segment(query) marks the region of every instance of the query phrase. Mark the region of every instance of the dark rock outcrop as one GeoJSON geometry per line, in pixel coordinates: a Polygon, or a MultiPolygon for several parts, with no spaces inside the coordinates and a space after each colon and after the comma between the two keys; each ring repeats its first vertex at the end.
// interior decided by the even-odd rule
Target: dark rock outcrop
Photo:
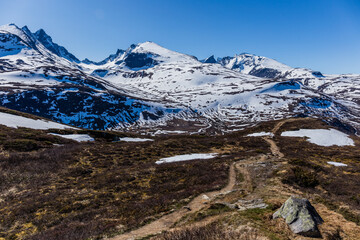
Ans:
{"type": "Polygon", "coordinates": [[[211,56],[207,58],[202,62],[206,63],[217,63],[217,61],[215,59],[214,55],[211,56]]]}

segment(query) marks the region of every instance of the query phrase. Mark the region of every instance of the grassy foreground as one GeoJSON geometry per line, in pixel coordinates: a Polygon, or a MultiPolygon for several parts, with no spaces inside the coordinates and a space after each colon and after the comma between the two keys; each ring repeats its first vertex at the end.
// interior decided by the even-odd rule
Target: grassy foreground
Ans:
{"type": "MultiPolygon", "coordinates": [[[[68,131],[41,131],[26,129],[16,129],[0,126],[0,239],[99,239],[105,236],[111,236],[137,228],[185,205],[194,197],[204,192],[219,189],[227,184],[229,164],[243,160],[237,169],[237,189],[218,200],[234,203],[240,199],[262,199],[269,206],[264,209],[253,209],[242,211],[222,207],[212,203],[194,215],[187,216],[175,226],[175,230],[152,237],[156,239],[205,239],[210,236],[214,239],[291,239],[295,238],[281,220],[272,220],[271,215],[285,201],[288,196],[294,193],[308,198],[321,209],[321,214],[329,211],[329,216],[342,216],[346,224],[360,224],[360,174],[360,140],[355,136],[356,147],[322,147],[309,143],[303,138],[287,138],[279,136],[282,131],[304,128],[328,128],[329,126],[319,120],[310,119],[298,120],[284,124],[273,138],[285,158],[278,159],[270,154],[269,144],[261,137],[245,137],[249,133],[265,131],[271,131],[277,122],[267,122],[246,130],[221,136],[180,136],[156,137],[153,142],[132,143],[112,141],[129,134],[95,131],[74,130],[68,131]],[[181,154],[215,152],[219,153],[218,158],[158,165],[154,163],[161,158],[181,154]],[[74,132],[90,134],[97,141],[84,143],[79,143],[50,135],[49,132],[67,133],[74,132]],[[328,165],[326,161],[334,161],[346,163],[348,167],[338,168],[328,165]]],[[[350,233],[344,234],[340,228],[329,229],[326,224],[323,233],[324,239],[352,239],[350,233]]]]}

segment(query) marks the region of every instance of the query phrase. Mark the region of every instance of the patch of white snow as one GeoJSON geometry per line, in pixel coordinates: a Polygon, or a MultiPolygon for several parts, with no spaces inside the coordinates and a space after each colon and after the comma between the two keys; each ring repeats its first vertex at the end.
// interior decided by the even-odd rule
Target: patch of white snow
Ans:
{"type": "Polygon", "coordinates": [[[123,137],[125,138],[120,138],[119,142],[120,141],[131,142],[143,142],[150,141],[154,141],[153,139],[139,138],[123,137]]]}
{"type": "Polygon", "coordinates": [[[20,116],[6,113],[0,112],[0,124],[9,127],[16,128],[21,127],[35,129],[41,130],[54,129],[77,129],[72,127],[61,124],[54,122],[38,119],[37,120],[20,116]]]}
{"type": "Polygon", "coordinates": [[[328,164],[339,167],[345,167],[349,165],[342,163],[338,162],[334,162],[331,161],[327,162],[328,164]]]}
{"type": "Polygon", "coordinates": [[[290,137],[305,137],[310,138],[306,140],[308,141],[321,146],[330,146],[334,145],[341,146],[353,146],[355,145],[353,140],[346,134],[334,129],[299,129],[301,130],[293,131],[287,131],[282,133],[281,136],[290,137]]]}
{"type": "Polygon", "coordinates": [[[50,133],[51,135],[58,136],[64,138],[73,140],[78,142],[93,141],[94,141],[94,138],[93,138],[86,134],[72,134],[64,135],[52,133],[50,133]]]}
{"type": "Polygon", "coordinates": [[[273,133],[269,132],[257,132],[259,133],[254,133],[246,135],[249,137],[257,137],[268,136],[273,137],[274,135],[273,133]]]}
{"type": "Polygon", "coordinates": [[[158,161],[156,161],[156,164],[168,163],[173,162],[185,161],[201,159],[209,159],[213,158],[217,156],[217,153],[193,153],[195,154],[190,154],[178,155],[171,157],[163,158],[158,161]]]}

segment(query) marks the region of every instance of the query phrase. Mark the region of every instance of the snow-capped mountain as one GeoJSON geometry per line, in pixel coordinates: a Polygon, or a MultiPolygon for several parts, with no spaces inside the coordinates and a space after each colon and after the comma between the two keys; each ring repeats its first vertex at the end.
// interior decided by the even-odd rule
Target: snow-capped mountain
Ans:
{"type": "Polygon", "coordinates": [[[257,122],[294,116],[316,116],[347,125],[360,130],[359,86],[360,80],[359,75],[325,75],[308,69],[292,68],[269,58],[247,54],[243,54],[217,59],[213,56],[201,61],[195,57],[166,49],[152,42],[147,42],[131,46],[125,50],[119,50],[100,62],[94,62],[87,59],[81,62],[64,48],[52,42],[51,38],[42,29],[33,34],[26,28],[20,29],[13,25],[7,25],[0,28],[0,103],[4,106],[44,116],[65,123],[92,128],[107,128],[111,127],[141,129],[152,132],[162,129],[205,131],[215,128],[222,131],[231,131],[257,122]]]}
{"type": "Polygon", "coordinates": [[[356,87],[355,78],[345,82],[342,76],[330,76],[326,78],[321,74],[314,74],[312,70],[302,69],[295,69],[267,58],[254,56],[248,54],[238,55],[227,62],[223,59],[214,63],[206,63],[214,61],[210,58],[204,61],[199,61],[192,56],[171,51],[151,42],[145,42],[131,47],[112,60],[102,65],[82,65],[83,70],[93,75],[101,73],[102,79],[120,88],[125,89],[136,97],[159,101],[181,109],[190,108],[208,119],[224,124],[229,128],[236,128],[245,124],[301,114],[343,118],[352,123],[356,120],[359,113],[358,106],[347,107],[354,104],[344,93],[340,101],[336,100],[335,95],[327,94],[320,88],[338,79],[349,88],[356,87]],[[267,77],[253,75],[274,73],[278,74],[267,77]]]}
{"type": "Polygon", "coordinates": [[[285,78],[289,79],[300,78],[305,78],[322,77],[322,74],[320,72],[302,68],[293,68],[269,58],[258,56],[251,54],[244,53],[242,54],[236,55],[233,57],[229,57],[219,58],[216,62],[227,68],[255,76],[269,78],[285,78]]]}
{"type": "Polygon", "coordinates": [[[52,41],[52,38],[48,35],[47,35],[43,29],[41,29],[34,33],[34,35],[38,41],[44,45],[48,50],[60,57],[62,57],[72,62],[74,62],[79,63],[80,61],[72,54],[67,51],[64,47],[60,46],[52,41]]]}
{"type": "MultiPolygon", "coordinates": [[[[134,122],[141,117],[155,119],[173,110],[166,109],[160,104],[151,102],[151,103],[128,97],[123,90],[117,88],[99,78],[89,75],[81,70],[81,68],[76,62],[70,61],[62,54],[67,52],[65,48],[53,43],[51,39],[41,30],[34,34],[26,27],[20,28],[13,24],[0,26],[0,105],[6,107],[42,116],[60,122],[76,126],[97,129],[104,129],[115,126],[120,122],[134,122]],[[54,48],[55,47],[60,51],[56,53],[54,48]],[[45,41],[45,45],[40,41],[45,41]]],[[[72,56],[71,53],[65,56],[72,56]]]]}

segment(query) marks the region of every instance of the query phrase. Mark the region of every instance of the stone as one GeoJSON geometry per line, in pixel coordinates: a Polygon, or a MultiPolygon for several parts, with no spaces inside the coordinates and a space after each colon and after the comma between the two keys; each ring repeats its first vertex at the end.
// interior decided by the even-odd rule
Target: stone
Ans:
{"type": "Polygon", "coordinates": [[[307,237],[321,237],[321,234],[318,228],[318,225],[324,222],[316,210],[307,199],[302,198],[298,198],[292,195],[281,207],[280,209],[273,214],[273,219],[281,217],[284,218],[286,222],[294,233],[307,237]]]}
{"type": "Polygon", "coordinates": [[[202,195],[202,199],[207,201],[211,199],[206,195],[204,195],[206,194],[202,195]]]}
{"type": "Polygon", "coordinates": [[[256,209],[254,208],[264,209],[268,207],[269,206],[265,203],[264,203],[262,199],[255,199],[251,200],[238,200],[236,204],[239,211],[243,211],[249,209],[256,209]]]}

